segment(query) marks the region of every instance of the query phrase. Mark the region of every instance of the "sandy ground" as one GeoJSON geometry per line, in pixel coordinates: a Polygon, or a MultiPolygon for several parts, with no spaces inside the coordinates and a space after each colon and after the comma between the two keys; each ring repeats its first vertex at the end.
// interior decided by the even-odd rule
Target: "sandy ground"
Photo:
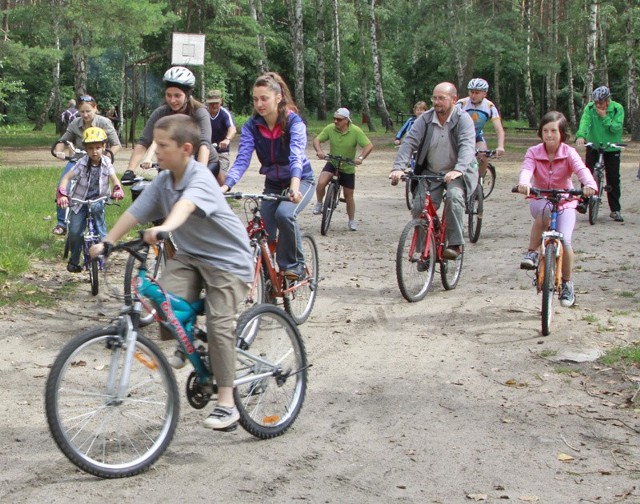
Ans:
{"type": "MultiPolygon", "coordinates": [[[[509,191],[516,179],[522,153],[510,154],[498,163],[497,189],[486,203],[481,240],[466,247],[462,277],[456,290],[444,291],[437,276],[431,292],[423,302],[411,304],[402,299],[395,278],[395,252],[400,232],[409,218],[400,187],[391,187],[386,178],[395,150],[379,147],[359,170],[356,191],[359,232],[348,232],[342,206],[327,237],[319,235],[320,220],[307,209],[300,219],[302,227],[315,235],[320,251],[321,286],[313,314],[301,328],[311,363],[307,398],[296,424],[284,437],[260,442],[239,428],[235,433],[214,433],[199,426],[208,410],[193,411],[182,396],[180,421],[172,445],[149,472],[131,479],[107,481],[79,472],[57,449],[47,429],[42,394],[49,366],[61,344],[80,331],[103,323],[117,312],[118,302],[103,293],[92,299],[87,283],[79,286],[74,304],[62,301],[56,309],[14,308],[0,311],[0,342],[2,346],[0,408],[0,502],[123,502],[414,502],[437,503],[490,502],[593,503],[640,502],[640,408],[634,400],[640,378],[638,369],[612,370],[590,361],[610,347],[638,341],[640,322],[638,277],[640,234],[640,182],[634,181],[640,155],[639,145],[631,145],[623,155],[623,225],[610,220],[606,204],[595,227],[581,216],[575,232],[577,305],[569,310],[556,303],[551,336],[540,336],[540,296],[536,294],[530,276],[517,267],[527,243],[530,222],[526,202],[509,191]]],[[[54,286],[79,279],[65,272],[63,262],[36,266],[31,276],[54,286]]],[[[49,160],[45,150],[33,153],[4,151],[2,162],[6,167],[49,160]]],[[[237,188],[250,191],[262,188],[255,171],[237,188]]],[[[176,372],[182,388],[189,371],[176,372]]],[[[122,169],[127,154],[117,164],[122,169]]]]}

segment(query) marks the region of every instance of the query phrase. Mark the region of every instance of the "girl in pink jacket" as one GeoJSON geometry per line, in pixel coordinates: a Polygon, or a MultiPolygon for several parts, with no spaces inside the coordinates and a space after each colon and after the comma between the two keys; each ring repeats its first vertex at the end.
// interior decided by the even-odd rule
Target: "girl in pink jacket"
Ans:
{"type": "MultiPolygon", "coordinates": [[[[567,120],[561,112],[551,111],[542,117],[538,131],[538,136],[544,142],[528,149],[520,173],[517,191],[528,196],[531,186],[542,189],[567,189],[573,187],[572,174],[576,174],[583,186],[583,196],[588,197],[594,195],[597,189],[596,183],[590,171],[585,165],[576,150],[565,143],[568,139],[567,120]]],[[[561,202],[558,218],[558,229],[563,235],[564,251],[562,269],[562,289],[560,297],[562,306],[569,307],[575,303],[574,287],[571,278],[574,254],[571,244],[572,235],[576,220],[576,208],[579,201],[575,200],[561,202]]],[[[533,220],[528,251],[520,265],[522,269],[535,269],[538,261],[538,249],[541,244],[541,234],[548,227],[550,210],[546,198],[531,199],[530,210],[533,220]]]]}

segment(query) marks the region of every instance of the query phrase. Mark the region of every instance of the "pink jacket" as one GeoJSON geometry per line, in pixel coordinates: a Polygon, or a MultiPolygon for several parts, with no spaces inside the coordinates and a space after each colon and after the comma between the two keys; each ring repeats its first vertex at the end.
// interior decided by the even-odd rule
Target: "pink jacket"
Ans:
{"type": "MultiPolygon", "coordinates": [[[[519,176],[519,184],[528,184],[534,187],[544,189],[565,189],[574,187],[571,178],[574,173],[582,184],[594,188],[597,192],[597,185],[590,171],[585,165],[577,151],[565,143],[561,143],[553,161],[549,160],[544,143],[541,143],[528,149],[519,176]]],[[[578,203],[577,199],[563,203],[561,207],[575,208],[578,203]]]]}

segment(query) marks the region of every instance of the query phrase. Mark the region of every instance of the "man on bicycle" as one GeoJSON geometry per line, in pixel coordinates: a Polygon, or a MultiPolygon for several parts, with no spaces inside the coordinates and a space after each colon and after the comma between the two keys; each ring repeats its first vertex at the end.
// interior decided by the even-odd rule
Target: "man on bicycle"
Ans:
{"type": "MultiPolygon", "coordinates": [[[[417,118],[400,147],[389,176],[394,186],[399,182],[409,161],[412,152],[417,151],[415,173],[420,174],[424,171],[434,175],[443,171],[447,194],[446,216],[447,224],[447,247],[443,253],[444,259],[455,259],[461,254],[464,242],[463,235],[463,223],[465,208],[465,194],[472,194],[478,184],[478,172],[475,160],[475,129],[471,116],[455,105],[457,100],[457,91],[454,85],[448,82],[444,82],[435,86],[431,100],[434,107],[417,118]]],[[[444,186],[432,188],[431,193],[434,204],[438,207],[443,200],[444,186]]]]}
{"type": "MultiPolygon", "coordinates": [[[[355,220],[355,204],[354,199],[355,177],[355,165],[359,166],[373,149],[373,145],[362,130],[351,122],[350,111],[345,108],[339,108],[334,114],[334,123],[326,126],[319,135],[314,138],[313,145],[319,159],[324,159],[326,155],[321,146],[322,142],[330,141],[330,154],[348,159],[355,159],[357,145],[361,147],[361,153],[355,160],[354,165],[344,164],[340,167],[339,182],[342,187],[347,207],[348,221],[348,226],[351,231],[357,231],[357,224],[355,220]]],[[[329,160],[319,176],[316,191],[317,202],[312,210],[314,216],[322,213],[322,202],[325,195],[325,189],[338,168],[329,160]]]]}
{"type": "MultiPolygon", "coordinates": [[[[593,143],[595,148],[587,147],[585,163],[592,172],[599,156],[598,147],[608,143],[620,143],[622,139],[624,116],[624,110],[621,104],[611,100],[609,87],[601,86],[593,91],[593,101],[585,106],[576,135],[576,146],[583,147],[587,141],[593,143]]],[[[610,216],[615,222],[623,222],[620,200],[621,194],[620,169],[620,149],[606,146],[604,156],[606,185],[610,188],[607,194],[608,203],[611,211],[610,216]]]]}
{"type": "MultiPolygon", "coordinates": [[[[504,153],[505,135],[498,109],[491,101],[486,98],[489,88],[487,81],[481,78],[475,78],[468,82],[468,87],[469,96],[458,100],[456,105],[468,113],[471,117],[474,123],[476,134],[476,150],[480,151],[487,150],[487,144],[483,133],[483,129],[487,121],[491,121],[494,127],[497,139],[496,157],[501,157],[504,153]]],[[[480,177],[485,175],[489,161],[485,154],[478,154],[479,168],[480,177]]]]}

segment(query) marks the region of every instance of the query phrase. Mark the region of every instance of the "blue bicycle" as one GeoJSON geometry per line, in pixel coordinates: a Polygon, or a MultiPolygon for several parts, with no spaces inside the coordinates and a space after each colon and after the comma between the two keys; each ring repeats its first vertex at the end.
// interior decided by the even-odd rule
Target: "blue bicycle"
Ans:
{"type": "MultiPolygon", "coordinates": [[[[92,295],[97,295],[99,291],[99,271],[103,271],[103,259],[92,260],[89,253],[89,249],[95,244],[99,243],[101,240],[98,230],[94,212],[94,204],[108,200],[108,195],[91,200],[83,200],[75,198],[71,198],[69,202],[70,206],[74,204],[80,204],[87,207],[87,214],[86,225],[83,237],[82,251],[84,268],[89,274],[92,295]]],[[[70,236],[67,235],[63,256],[67,260],[70,250],[70,236]]],[[[65,222],[68,230],[69,228],[70,214],[70,208],[66,208],[66,213],[65,222]]]]}
{"type": "MultiPolygon", "coordinates": [[[[207,341],[207,334],[195,325],[197,316],[203,314],[204,304],[201,299],[192,303],[168,293],[148,275],[145,266],[149,245],[139,239],[114,246],[113,250],[125,250],[136,258],[139,267],[134,304],[122,306],[120,315],[107,326],[93,329],[76,336],[63,347],[53,364],[47,380],[45,393],[46,415],[53,438],[66,457],[83,471],[105,478],[129,477],[145,471],[161,456],[172,440],[179,416],[179,402],[177,384],[172,370],[158,345],[138,332],[143,305],[150,302],[154,306],[157,320],[178,340],[194,369],[187,379],[186,393],[189,404],[196,409],[204,408],[216,393],[215,379],[209,367],[208,352],[195,340],[207,341]]],[[[285,312],[271,305],[263,304],[252,307],[240,316],[237,326],[237,358],[234,398],[240,414],[239,423],[251,434],[263,440],[283,434],[296,421],[305,397],[308,365],[304,345],[296,325],[285,312]]]]}

